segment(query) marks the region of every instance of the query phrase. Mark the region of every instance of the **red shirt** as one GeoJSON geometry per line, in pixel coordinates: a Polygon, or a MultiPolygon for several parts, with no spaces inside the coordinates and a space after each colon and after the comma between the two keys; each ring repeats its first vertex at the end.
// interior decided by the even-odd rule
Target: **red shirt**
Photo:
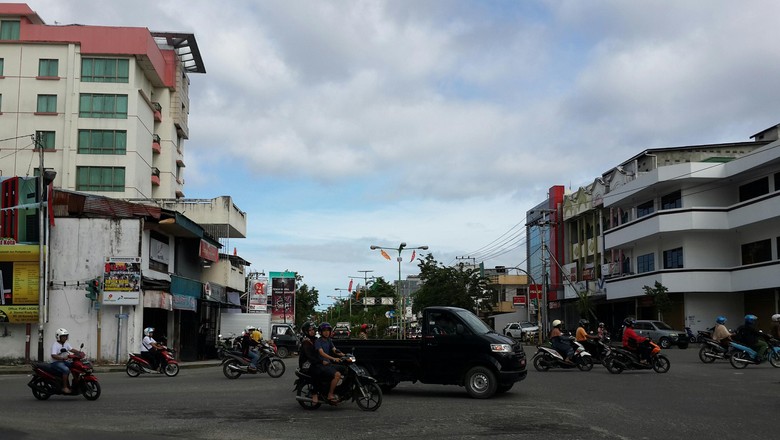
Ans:
{"type": "Polygon", "coordinates": [[[646,338],[638,336],[632,327],[626,327],[623,332],[622,344],[624,348],[635,348],[639,343],[644,341],[646,338]],[[632,340],[636,343],[632,345],[628,342],[632,340]]]}

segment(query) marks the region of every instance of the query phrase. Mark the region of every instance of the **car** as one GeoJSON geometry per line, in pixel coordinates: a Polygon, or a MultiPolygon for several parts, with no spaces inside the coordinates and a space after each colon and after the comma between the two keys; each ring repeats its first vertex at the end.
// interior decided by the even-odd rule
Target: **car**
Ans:
{"type": "Polygon", "coordinates": [[[350,328],[347,326],[338,325],[333,328],[332,337],[332,338],[337,339],[349,338],[351,334],[350,328]]]}
{"type": "Polygon", "coordinates": [[[507,336],[511,337],[515,339],[527,339],[533,336],[538,333],[539,327],[535,324],[525,321],[527,322],[520,322],[508,323],[503,330],[503,334],[507,336]]]}
{"type": "Polygon", "coordinates": [[[681,349],[687,348],[689,344],[689,339],[686,331],[675,330],[670,326],[662,321],[656,320],[636,320],[634,327],[635,332],[639,335],[649,338],[665,349],[669,348],[673,345],[677,345],[681,349]]]}

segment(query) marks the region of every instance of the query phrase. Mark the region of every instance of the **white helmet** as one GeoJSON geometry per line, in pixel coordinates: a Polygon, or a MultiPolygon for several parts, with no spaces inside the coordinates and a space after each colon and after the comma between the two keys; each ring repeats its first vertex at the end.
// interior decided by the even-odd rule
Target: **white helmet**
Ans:
{"type": "Polygon", "coordinates": [[[55,333],[57,341],[58,340],[59,340],[61,336],[68,336],[69,334],[68,330],[64,328],[58,328],[55,333]]]}
{"type": "Polygon", "coordinates": [[[253,331],[257,328],[255,326],[251,325],[247,325],[245,328],[245,332],[248,333],[253,331]]]}
{"type": "Polygon", "coordinates": [[[154,332],[154,328],[152,327],[148,327],[144,329],[144,336],[149,336],[154,332]]]}
{"type": "Polygon", "coordinates": [[[780,322],[780,314],[773,314],[771,318],[772,321],[780,322]]]}
{"type": "Polygon", "coordinates": [[[561,325],[562,323],[562,321],[557,319],[553,321],[552,324],[553,327],[557,327],[561,325]]]}

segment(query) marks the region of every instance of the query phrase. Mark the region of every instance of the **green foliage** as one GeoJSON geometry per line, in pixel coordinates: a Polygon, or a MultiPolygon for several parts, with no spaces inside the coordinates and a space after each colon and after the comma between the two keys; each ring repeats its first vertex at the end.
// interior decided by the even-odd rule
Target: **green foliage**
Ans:
{"type": "Polygon", "coordinates": [[[332,325],[338,322],[350,322],[353,336],[356,336],[360,325],[366,323],[374,326],[369,332],[369,338],[382,338],[388,326],[393,325],[392,321],[384,316],[388,310],[396,310],[397,305],[382,305],[378,298],[383,297],[395,298],[396,292],[396,287],[380,277],[365,290],[361,290],[359,298],[356,291],[351,292],[350,297],[338,300],[324,311],[317,314],[317,323],[328,321],[332,325]],[[377,298],[374,306],[363,306],[363,297],[372,297],[377,298]],[[350,300],[352,300],[351,315],[350,317],[350,300]]]}
{"type": "Polygon", "coordinates": [[[299,326],[309,319],[315,316],[315,308],[319,303],[319,293],[316,287],[309,288],[305,283],[296,288],[295,303],[295,323],[299,326]]]}
{"type": "Polygon", "coordinates": [[[659,319],[663,320],[663,314],[672,309],[672,302],[668,294],[668,288],[662,285],[660,282],[656,281],[653,288],[646,285],[643,287],[644,293],[653,299],[653,305],[656,311],[659,315],[659,319]]]}
{"type": "Polygon", "coordinates": [[[430,253],[423,258],[419,260],[420,276],[423,285],[414,295],[413,313],[430,306],[453,306],[475,311],[478,300],[482,300],[479,306],[479,310],[492,310],[492,305],[496,302],[497,292],[488,286],[489,279],[480,275],[479,269],[466,269],[447,267],[437,262],[430,253]]]}

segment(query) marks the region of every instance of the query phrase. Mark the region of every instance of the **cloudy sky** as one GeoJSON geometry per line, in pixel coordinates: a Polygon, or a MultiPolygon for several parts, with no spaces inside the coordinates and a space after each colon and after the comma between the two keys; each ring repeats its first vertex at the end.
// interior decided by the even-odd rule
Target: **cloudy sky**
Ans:
{"type": "MultiPolygon", "coordinates": [[[[646,148],[749,140],[749,136],[780,121],[780,60],[776,27],[780,3],[775,1],[457,1],[293,1],[136,0],[131,2],[72,0],[28,0],[28,4],[49,24],[121,25],[195,34],[208,73],[191,75],[190,139],[186,145],[186,197],[201,198],[229,195],[248,216],[248,238],[230,242],[256,271],[298,271],[306,283],[319,289],[321,304],[365,269],[392,281],[399,275],[396,260],[387,261],[368,246],[428,246],[436,259],[448,265],[463,255],[485,260],[486,266],[515,266],[525,261],[522,225],[526,210],[546,199],[547,189],[556,184],[575,189],[646,148]]],[[[409,251],[404,251],[403,276],[418,272],[409,251]]]]}

